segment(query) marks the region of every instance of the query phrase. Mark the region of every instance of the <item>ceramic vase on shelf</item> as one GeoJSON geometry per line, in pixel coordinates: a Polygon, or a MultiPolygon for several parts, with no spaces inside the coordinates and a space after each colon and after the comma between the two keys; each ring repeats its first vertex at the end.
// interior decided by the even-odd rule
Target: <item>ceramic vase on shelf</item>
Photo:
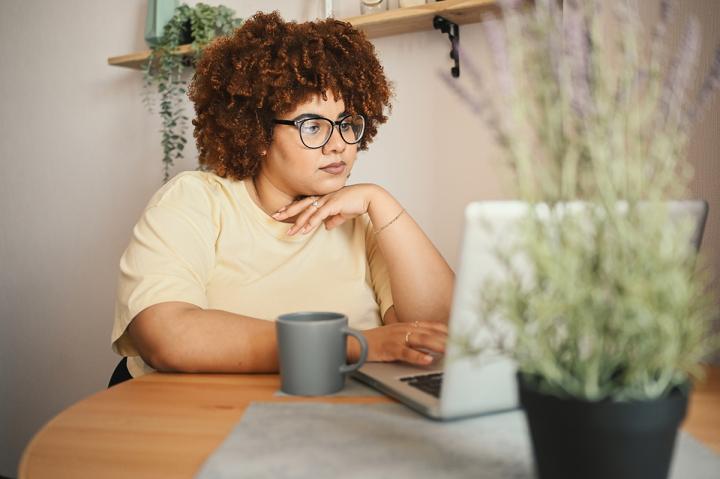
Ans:
{"type": "Polygon", "coordinates": [[[378,13],[387,10],[388,4],[388,0],[361,0],[361,12],[363,15],[368,14],[378,13]]]}
{"type": "Polygon", "coordinates": [[[165,26],[172,17],[178,5],[178,0],[147,0],[147,12],[144,38],[149,46],[155,46],[159,42],[163,35],[165,26]]]}
{"type": "Polygon", "coordinates": [[[400,8],[417,6],[421,5],[426,4],[426,0],[398,0],[398,4],[400,8]]]}
{"type": "Polygon", "coordinates": [[[324,0],[324,4],[323,9],[324,18],[330,18],[334,17],[333,2],[333,0],[324,0]]]}

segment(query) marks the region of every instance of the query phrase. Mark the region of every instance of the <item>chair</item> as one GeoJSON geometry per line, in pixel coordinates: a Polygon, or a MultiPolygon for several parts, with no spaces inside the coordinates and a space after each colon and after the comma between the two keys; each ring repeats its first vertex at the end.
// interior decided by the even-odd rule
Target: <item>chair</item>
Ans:
{"type": "Polygon", "coordinates": [[[128,380],[133,379],[127,367],[127,358],[123,357],[118,364],[113,372],[109,382],[108,387],[109,388],[116,385],[128,380]]]}

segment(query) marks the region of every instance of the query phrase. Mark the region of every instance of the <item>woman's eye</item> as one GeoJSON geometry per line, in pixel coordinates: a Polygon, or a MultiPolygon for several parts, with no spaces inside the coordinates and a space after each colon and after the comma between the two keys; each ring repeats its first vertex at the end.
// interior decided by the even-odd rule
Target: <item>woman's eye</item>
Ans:
{"type": "Polygon", "coordinates": [[[304,135],[309,135],[316,134],[320,130],[320,126],[319,122],[315,121],[305,121],[301,126],[301,133],[304,135]]]}
{"type": "Polygon", "coordinates": [[[341,130],[341,131],[346,132],[350,131],[352,128],[352,124],[349,122],[344,122],[339,125],[341,130]]]}

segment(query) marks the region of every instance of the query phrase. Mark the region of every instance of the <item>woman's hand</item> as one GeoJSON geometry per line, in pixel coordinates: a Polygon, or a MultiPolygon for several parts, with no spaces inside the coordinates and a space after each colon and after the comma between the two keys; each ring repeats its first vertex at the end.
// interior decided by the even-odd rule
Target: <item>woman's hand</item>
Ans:
{"type": "Polygon", "coordinates": [[[281,221],[290,218],[296,217],[295,222],[288,232],[291,236],[299,232],[305,234],[312,232],[323,222],[328,230],[338,226],[348,220],[366,213],[370,205],[371,198],[377,192],[377,186],[370,184],[360,184],[340,188],[342,189],[320,197],[306,197],[282,208],[272,215],[274,219],[281,221]]]}
{"type": "MultiPolygon", "coordinates": [[[[441,354],[445,352],[448,330],[446,324],[438,322],[416,322],[411,323],[401,322],[362,331],[368,343],[368,352],[367,361],[381,362],[402,361],[412,364],[424,366],[428,365],[435,359],[427,352],[441,354]]],[[[359,347],[355,341],[351,341],[349,349],[349,361],[355,362],[359,356],[359,347]]]]}

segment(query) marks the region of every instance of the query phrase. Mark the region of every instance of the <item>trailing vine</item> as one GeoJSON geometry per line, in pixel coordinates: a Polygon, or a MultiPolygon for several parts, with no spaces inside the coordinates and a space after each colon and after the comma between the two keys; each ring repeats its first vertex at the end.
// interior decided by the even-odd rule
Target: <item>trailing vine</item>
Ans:
{"type": "Polygon", "coordinates": [[[235,19],[233,10],[224,6],[210,6],[199,2],[194,8],[184,4],[177,7],[173,16],[165,26],[162,37],[156,46],[151,47],[150,57],[144,68],[143,101],[151,112],[155,103],[159,101],[159,111],[162,121],[162,138],[164,182],[168,181],[174,161],[183,157],[183,151],[187,141],[185,134],[188,120],[183,108],[183,98],[186,93],[187,81],[182,77],[186,68],[194,66],[204,47],[216,37],[229,34],[241,23],[241,19],[235,19]],[[176,54],[178,47],[190,43],[192,52],[190,56],[176,54]]]}

